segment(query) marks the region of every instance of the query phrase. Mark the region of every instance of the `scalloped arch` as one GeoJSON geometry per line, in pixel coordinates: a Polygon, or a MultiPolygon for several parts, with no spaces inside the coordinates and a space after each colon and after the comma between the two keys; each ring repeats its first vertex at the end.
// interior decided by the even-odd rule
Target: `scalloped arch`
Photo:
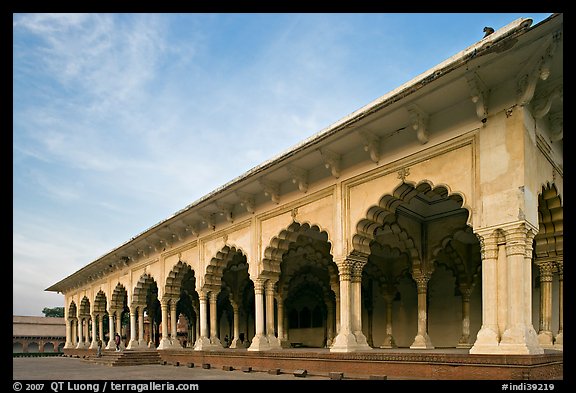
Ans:
{"type": "Polygon", "coordinates": [[[280,231],[279,235],[272,238],[269,245],[264,251],[264,257],[262,261],[263,269],[261,273],[265,277],[279,277],[281,272],[280,264],[281,264],[283,255],[290,249],[290,244],[296,242],[300,236],[306,236],[306,232],[311,231],[317,232],[321,237],[321,239],[314,239],[316,240],[325,241],[329,246],[330,254],[332,249],[332,243],[329,239],[328,232],[324,230],[323,231],[319,225],[311,225],[309,222],[301,223],[293,221],[288,227],[280,231]]]}
{"type": "Polygon", "coordinates": [[[356,232],[352,238],[353,253],[368,256],[370,253],[370,244],[374,239],[374,234],[377,229],[383,226],[394,218],[398,207],[403,204],[408,202],[417,195],[421,193],[425,194],[432,193],[439,195],[444,199],[451,199],[460,204],[460,206],[468,211],[468,216],[467,223],[471,222],[471,209],[465,202],[465,196],[461,193],[451,191],[449,186],[445,184],[441,184],[434,186],[433,182],[425,179],[417,183],[409,181],[405,181],[395,188],[392,194],[386,194],[382,196],[377,205],[373,205],[367,209],[365,217],[358,222],[356,226],[356,232]]]}

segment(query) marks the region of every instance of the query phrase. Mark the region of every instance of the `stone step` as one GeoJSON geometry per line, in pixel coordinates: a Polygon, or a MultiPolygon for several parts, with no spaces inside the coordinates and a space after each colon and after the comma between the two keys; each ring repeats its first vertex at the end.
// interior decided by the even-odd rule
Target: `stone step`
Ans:
{"type": "Polygon", "coordinates": [[[91,355],[88,357],[83,359],[84,361],[112,366],[129,366],[134,365],[157,364],[161,364],[161,358],[157,351],[153,350],[138,351],[126,350],[128,351],[116,352],[103,352],[101,357],[97,357],[96,355],[91,355]]]}

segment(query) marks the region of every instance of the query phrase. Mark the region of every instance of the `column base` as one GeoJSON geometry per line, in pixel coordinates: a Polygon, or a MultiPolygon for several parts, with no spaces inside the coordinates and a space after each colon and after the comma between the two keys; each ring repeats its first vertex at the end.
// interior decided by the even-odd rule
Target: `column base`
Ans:
{"type": "Polygon", "coordinates": [[[471,348],[473,344],[472,343],[471,344],[469,339],[470,339],[468,335],[463,335],[460,339],[456,347],[457,348],[469,349],[471,348]]]}
{"type": "Polygon", "coordinates": [[[131,339],[129,342],[128,346],[125,348],[129,350],[133,349],[137,349],[140,348],[138,340],[134,339],[131,339]]]}
{"type": "Polygon", "coordinates": [[[563,350],[563,332],[561,332],[557,334],[557,335],[554,342],[554,348],[552,349],[564,351],[563,350]]]}
{"type": "Polygon", "coordinates": [[[395,343],[395,341],[392,335],[387,335],[384,340],[382,344],[381,343],[380,348],[397,348],[397,346],[395,343]]]}
{"type": "Polygon", "coordinates": [[[164,339],[161,339],[158,347],[156,348],[159,350],[168,349],[172,349],[173,347],[173,345],[171,341],[167,338],[162,338],[164,339]]]}
{"type": "Polygon", "coordinates": [[[469,352],[471,354],[499,354],[499,337],[495,330],[489,327],[485,327],[483,326],[478,333],[476,340],[469,352]]]}
{"type": "Polygon", "coordinates": [[[81,342],[83,343],[79,343],[76,345],[76,349],[87,349],[89,348],[89,344],[85,342],[81,342]]]}
{"type": "Polygon", "coordinates": [[[197,339],[193,349],[195,350],[202,351],[209,351],[221,349],[224,348],[220,345],[217,345],[213,344],[210,340],[210,338],[203,336],[202,336],[197,339]]]}
{"type": "Polygon", "coordinates": [[[267,338],[270,349],[282,349],[280,341],[276,336],[272,335],[268,335],[267,338]]]}
{"type": "Polygon", "coordinates": [[[212,337],[214,338],[210,338],[210,341],[211,345],[220,349],[224,348],[224,347],[221,342],[219,338],[217,337],[212,337]]]}
{"type": "Polygon", "coordinates": [[[541,347],[550,349],[552,348],[554,344],[554,340],[553,335],[551,331],[540,331],[538,334],[538,343],[539,343],[541,347]]]}
{"type": "Polygon", "coordinates": [[[526,327],[518,326],[507,329],[502,336],[499,347],[499,353],[504,354],[544,354],[543,348],[539,345],[537,336],[534,330],[526,327]]]}
{"type": "Polygon", "coordinates": [[[434,346],[433,346],[429,337],[427,333],[423,333],[425,334],[420,334],[416,336],[413,343],[410,347],[410,349],[434,349],[434,346]]]}
{"type": "Polygon", "coordinates": [[[62,348],[65,349],[70,349],[75,348],[74,344],[71,342],[66,342],[64,347],[62,348]]]}
{"type": "Polygon", "coordinates": [[[251,345],[246,349],[249,351],[262,351],[269,350],[271,349],[268,340],[266,336],[262,335],[256,335],[255,337],[254,335],[251,345]]]}
{"type": "Polygon", "coordinates": [[[286,349],[291,348],[291,341],[287,339],[282,339],[281,341],[280,339],[280,344],[281,348],[286,349]]]}
{"type": "Polygon", "coordinates": [[[234,349],[238,348],[242,348],[242,344],[238,338],[234,338],[231,343],[229,347],[230,348],[234,349]]]}
{"type": "Polygon", "coordinates": [[[357,336],[352,333],[339,333],[336,337],[333,344],[330,348],[330,352],[347,352],[364,351],[373,350],[367,343],[364,336],[364,340],[358,343],[357,336]]]}

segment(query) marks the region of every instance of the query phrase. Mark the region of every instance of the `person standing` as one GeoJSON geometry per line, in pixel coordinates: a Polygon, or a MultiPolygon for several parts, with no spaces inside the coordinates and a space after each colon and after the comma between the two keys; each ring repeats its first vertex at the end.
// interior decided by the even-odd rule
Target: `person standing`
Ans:
{"type": "Polygon", "coordinates": [[[115,335],[115,342],[116,348],[116,352],[119,352],[120,350],[120,346],[121,338],[119,334],[117,332],[115,335]]]}
{"type": "Polygon", "coordinates": [[[97,356],[99,359],[102,355],[102,340],[100,339],[98,339],[97,346],[97,356]]]}

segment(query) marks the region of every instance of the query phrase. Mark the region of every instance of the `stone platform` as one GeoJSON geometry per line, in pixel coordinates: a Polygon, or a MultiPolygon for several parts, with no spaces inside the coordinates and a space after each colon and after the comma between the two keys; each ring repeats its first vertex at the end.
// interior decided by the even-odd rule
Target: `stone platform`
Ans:
{"type": "MultiPolygon", "coordinates": [[[[541,355],[470,355],[466,349],[453,349],[415,350],[398,348],[394,349],[375,349],[364,352],[342,353],[332,353],[327,349],[305,348],[255,352],[244,349],[225,349],[214,351],[197,351],[182,348],[178,349],[157,351],[164,363],[182,365],[193,364],[197,367],[208,365],[213,368],[231,367],[238,369],[249,367],[261,370],[306,370],[311,373],[327,374],[332,373],[340,373],[344,375],[367,378],[376,378],[385,377],[408,379],[449,380],[563,380],[563,351],[547,351],[541,355]]],[[[64,350],[67,355],[85,357],[94,356],[91,350],[73,350],[64,350]]]]}

